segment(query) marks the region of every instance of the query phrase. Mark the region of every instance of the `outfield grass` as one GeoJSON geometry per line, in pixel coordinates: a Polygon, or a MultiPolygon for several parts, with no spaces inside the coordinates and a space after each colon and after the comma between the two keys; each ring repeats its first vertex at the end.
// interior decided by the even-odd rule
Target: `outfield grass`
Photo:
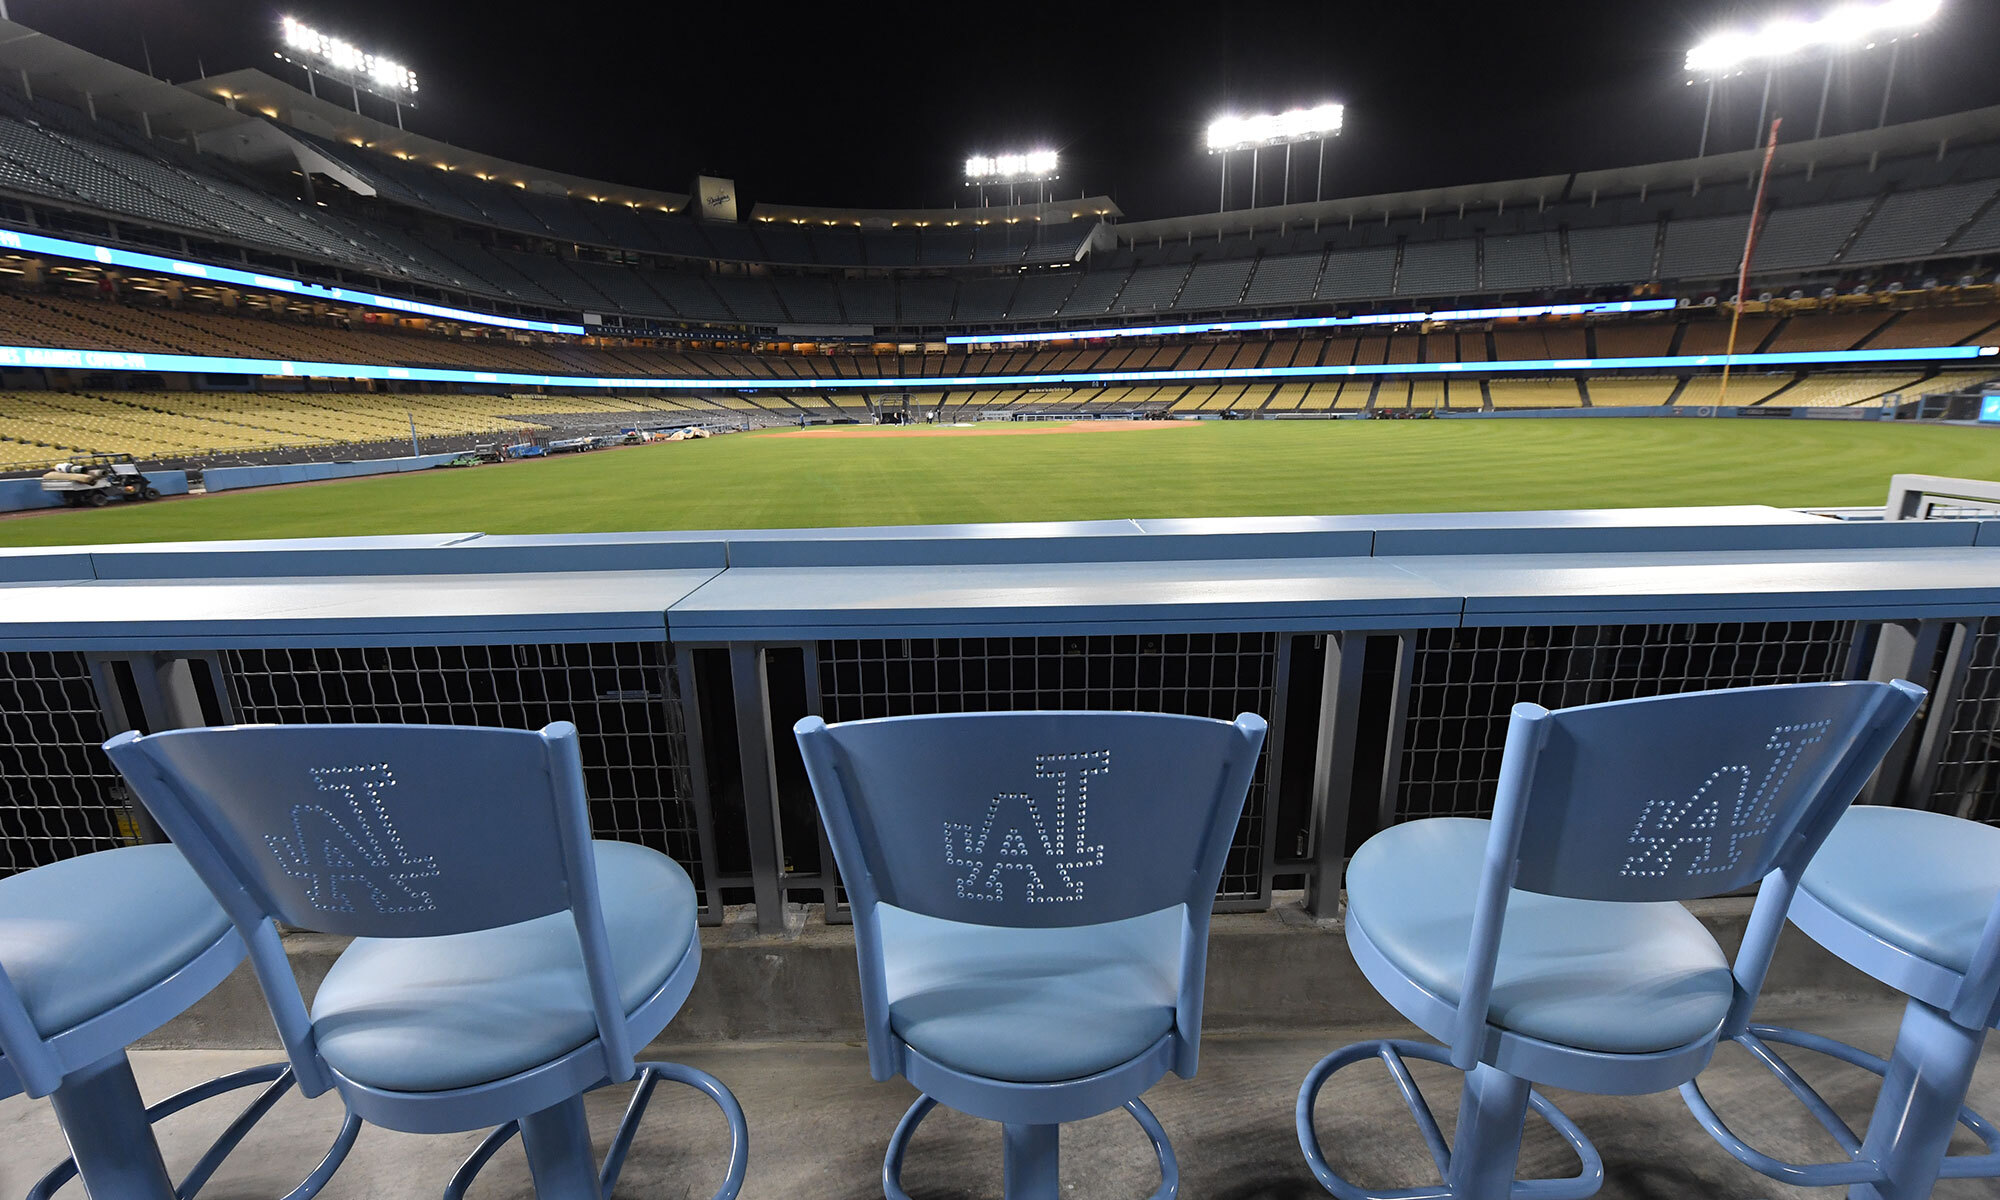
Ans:
{"type": "Polygon", "coordinates": [[[1575,419],[1557,420],[1176,423],[1163,428],[952,437],[899,434],[872,437],[741,435],[467,470],[446,470],[0,520],[0,546],[459,531],[506,533],[852,525],[1145,517],[1436,511],[1748,503],[1788,506],[1881,504],[1892,472],[2000,478],[2000,430],[1860,422],[1722,419],[1575,419]]]}

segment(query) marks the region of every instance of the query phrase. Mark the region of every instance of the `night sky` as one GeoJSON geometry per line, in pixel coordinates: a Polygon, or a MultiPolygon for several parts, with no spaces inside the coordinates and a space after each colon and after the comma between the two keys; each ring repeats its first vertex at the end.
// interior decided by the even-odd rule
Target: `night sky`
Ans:
{"type": "MultiPolygon", "coordinates": [[[[280,17],[288,14],[413,67],[422,82],[422,108],[407,116],[411,129],[469,148],[594,178],[679,191],[700,171],[734,177],[745,200],[893,208],[970,202],[960,179],[965,154],[1053,145],[1065,155],[1058,195],[1109,193],[1133,219],[1214,210],[1218,200],[1216,163],[1200,146],[1211,116],[1336,100],[1347,104],[1347,132],[1327,150],[1326,195],[1356,195],[1692,157],[1700,135],[1704,88],[1686,86],[1683,53],[1709,32],[1783,13],[1819,13],[1835,0],[1537,0],[1529,4],[1436,1],[983,6],[948,4],[512,4],[454,0],[7,0],[14,19],[127,64],[176,80],[253,65],[298,84],[303,75],[272,57],[280,17]]],[[[1890,121],[2000,103],[2000,3],[1950,0],[1934,31],[1902,46],[1890,121]]],[[[1828,132],[1873,127],[1890,56],[1886,47],[1844,60],[1835,72],[1828,132]]],[[[1816,61],[1779,72],[1774,90],[1787,141],[1810,136],[1824,70],[1816,61]]],[[[1763,76],[1736,78],[1720,92],[1712,150],[1751,144],[1763,76]]],[[[1277,199],[1280,154],[1266,152],[1259,201],[1277,199]]],[[[1232,165],[1233,207],[1248,203],[1247,172],[1232,165]]],[[[1293,197],[1311,196],[1311,172],[1300,160],[1293,197]]],[[[388,118],[386,104],[364,98],[368,111],[388,118]]]]}

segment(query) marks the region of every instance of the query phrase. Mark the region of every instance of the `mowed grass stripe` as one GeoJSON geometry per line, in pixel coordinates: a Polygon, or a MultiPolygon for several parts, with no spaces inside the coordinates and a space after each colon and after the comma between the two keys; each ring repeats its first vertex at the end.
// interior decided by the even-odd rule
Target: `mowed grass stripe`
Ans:
{"type": "Polygon", "coordinates": [[[1023,436],[726,437],[493,467],[428,472],[0,520],[0,546],[463,531],[514,533],[823,526],[1190,516],[1353,513],[1763,503],[1785,506],[1880,504],[1896,471],[2000,479],[2000,430],[1869,421],[1610,419],[1190,423],[1141,431],[1070,431],[1023,436]]]}

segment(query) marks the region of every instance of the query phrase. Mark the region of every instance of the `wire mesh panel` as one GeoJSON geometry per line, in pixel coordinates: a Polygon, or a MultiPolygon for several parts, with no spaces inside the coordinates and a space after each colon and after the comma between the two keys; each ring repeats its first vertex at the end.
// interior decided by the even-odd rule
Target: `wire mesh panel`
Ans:
{"type": "MultiPolygon", "coordinates": [[[[931,713],[1061,709],[1143,711],[1227,719],[1249,710],[1275,722],[1279,635],[1255,633],[830,641],[818,644],[822,714],[829,722],[931,713]]],[[[1268,899],[1263,873],[1271,773],[1267,755],[1261,756],[1217,895],[1222,902],[1261,902],[1268,899]]]]}
{"type": "Polygon", "coordinates": [[[666,646],[653,642],[241,650],[223,655],[237,720],[247,723],[313,724],[356,723],[450,724],[532,729],[563,719],[577,726],[593,830],[598,837],[640,843],[666,853],[688,870],[699,890],[705,883],[689,750],[676,670],[666,646]]]}
{"type": "Polygon", "coordinates": [[[130,844],[137,839],[122,781],[99,747],[109,735],[98,702],[89,665],[82,654],[38,651],[0,653],[0,877],[84,853],[130,844]]]}
{"type": "Polygon", "coordinates": [[[1417,632],[1393,819],[1490,815],[1511,707],[1520,701],[1556,708],[1663,694],[1755,685],[1836,680],[1846,676],[1856,631],[1854,622],[1802,621],[1653,625],[1433,629],[1417,632]]]}
{"type": "Polygon", "coordinates": [[[2000,825],[2000,618],[1989,617],[1965,630],[1971,642],[1961,673],[1959,684],[1945,711],[1932,718],[1944,721],[1945,734],[1939,744],[1936,775],[1930,800],[1933,809],[2000,825]]]}

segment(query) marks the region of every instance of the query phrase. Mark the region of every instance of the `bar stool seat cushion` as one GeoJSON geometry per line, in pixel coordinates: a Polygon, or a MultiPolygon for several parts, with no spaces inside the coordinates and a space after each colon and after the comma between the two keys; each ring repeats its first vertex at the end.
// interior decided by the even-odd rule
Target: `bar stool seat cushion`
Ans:
{"type": "Polygon", "coordinates": [[[1863,805],[1848,809],[1806,870],[1800,887],[1826,908],[1881,941],[1958,973],[1966,972],[2000,889],[2000,829],[1926,811],[1863,805]]]}
{"type": "MultiPolygon", "coordinates": [[[[1488,1023],[1515,1033],[1584,1050],[1637,1054],[1673,1049],[1715,1032],[1728,1010],[1734,992],[1728,960],[1699,920],[1678,903],[1611,903],[1515,891],[1508,899],[1488,1023]]],[[[1423,989],[1455,1005],[1461,993],[1490,821],[1464,818],[1435,818],[1400,824],[1372,837],[1353,857],[1347,873],[1348,917],[1399,973],[1423,989]]]]}
{"type": "Polygon", "coordinates": [[[70,858],[0,879],[0,964],[15,987],[38,1033],[47,1038],[75,1027],[152,988],[188,965],[230,931],[229,919],[177,849],[163,844],[119,848],[70,858]]]}
{"type": "Polygon", "coordinates": [[[1107,924],[1051,928],[996,927],[943,920],[881,905],[890,1029],[908,1045],[943,1066],[983,1078],[1016,1082],[1050,1082],[1082,1078],[1119,1065],[1142,1054],[1174,1026],[1183,915],[1181,906],[1107,924]]]}
{"type": "MultiPolygon", "coordinates": [[[[312,1005],[313,1030],[322,1057],[346,1078],[370,1087],[397,1092],[436,1092],[492,1082],[558,1059],[597,1037],[590,992],[573,916],[566,911],[509,926],[439,937],[355,940],[332,966],[312,1005]]],[[[597,841],[594,845],[597,877],[620,1002],[628,1015],[657,990],[687,951],[696,933],[697,893],[683,868],[655,850],[628,843],[597,841]]]]}

